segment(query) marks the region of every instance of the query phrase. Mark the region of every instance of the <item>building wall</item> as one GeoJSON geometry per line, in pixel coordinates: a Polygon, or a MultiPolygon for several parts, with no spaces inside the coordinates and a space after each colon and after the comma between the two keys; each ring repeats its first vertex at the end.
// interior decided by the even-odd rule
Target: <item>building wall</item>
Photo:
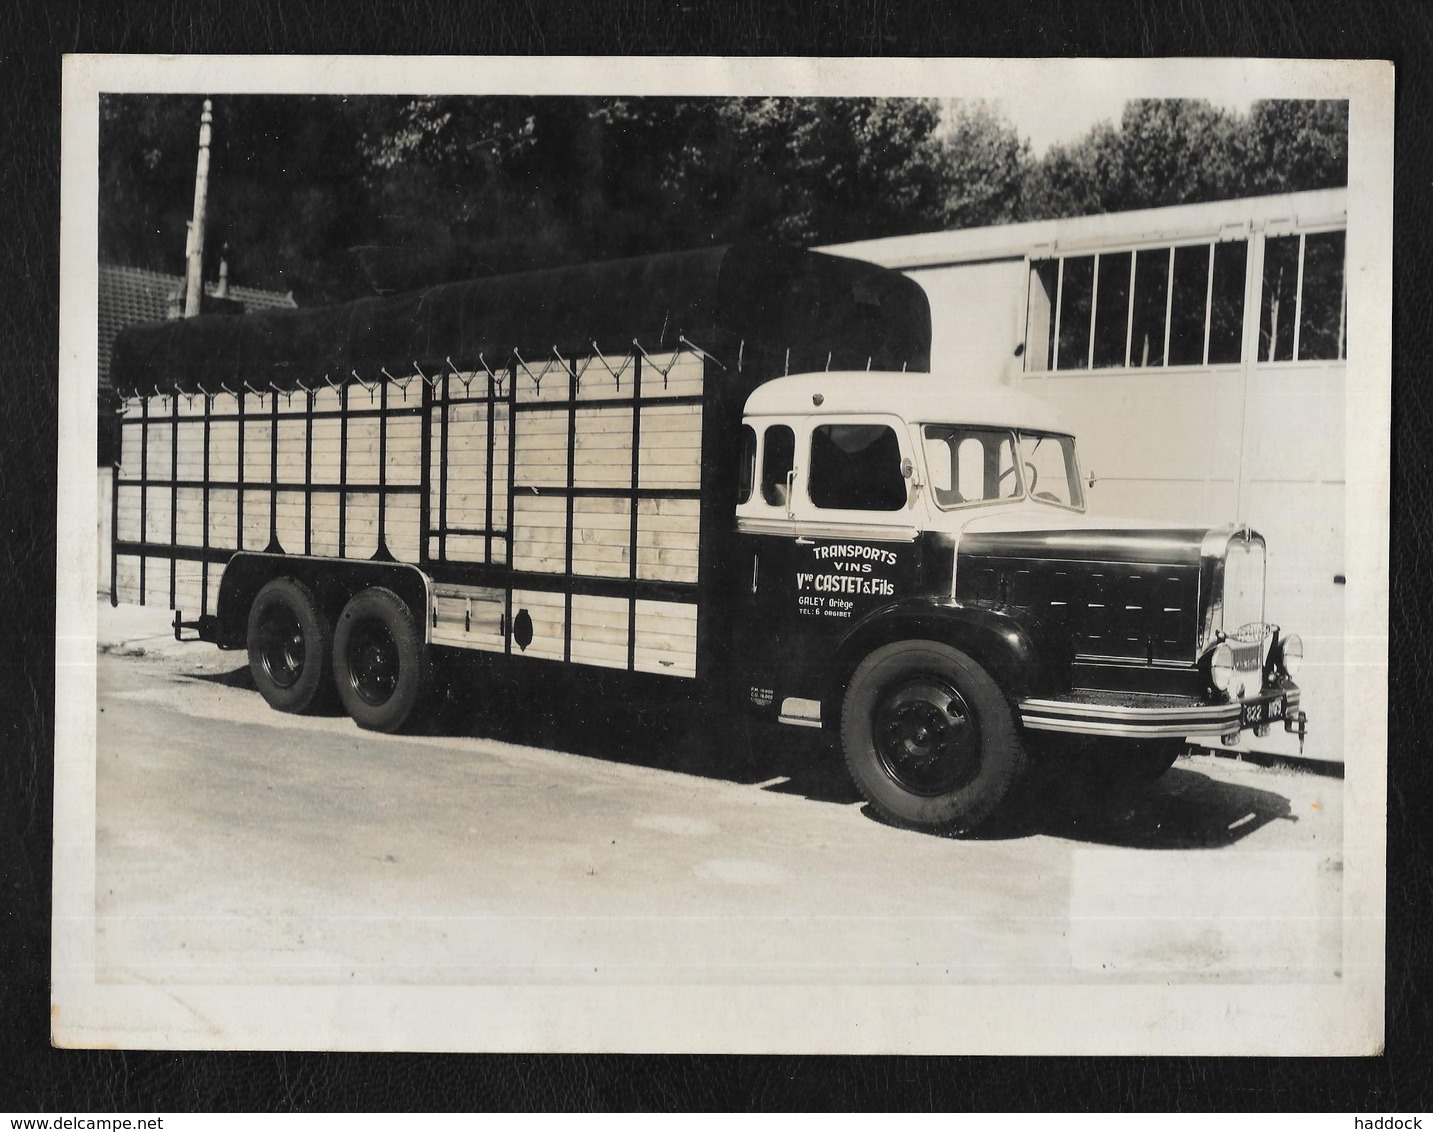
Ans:
{"type": "MultiPolygon", "coordinates": [[[[868,242],[829,250],[903,269],[922,284],[931,300],[934,335],[931,367],[960,381],[1019,386],[1056,404],[1079,439],[1092,513],[1164,521],[1247,522],[1266,537],[1269,547],[1266,617],[1304,638],[1306,659],[1299,678],[1312,724],[1305,755],[1338,762],[1345,759],[1344,696],[1344,540],[1346,334],[1329,256],[1343,225],[1344,195],[1341,190],[868,242]],[[1149,296],[1128,284],[1142,256],[1165,269],[1163,325],[1171,328],[1167,341],[1140,331],[1139,317],[1105,319],[1093,276],[1131,312],[1149,296]],[[1181,296],[1208,313],[1203,329],[1177,315],[1181,296]],[[1296,360],[1290,330],[1298,316],[1302,354],[1324,355],[1320,360],[1296,360]]],[[[1277,732],[1263,739],[1243,738],[1246,749],[1297,754],[1298,738],[1277,732]]]]}

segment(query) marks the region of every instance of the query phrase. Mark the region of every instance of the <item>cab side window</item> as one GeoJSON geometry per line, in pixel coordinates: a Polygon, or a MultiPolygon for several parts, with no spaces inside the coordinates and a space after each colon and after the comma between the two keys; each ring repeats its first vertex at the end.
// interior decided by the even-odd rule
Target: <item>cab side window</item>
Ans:
{"type": "Polygon", "coordinates": [[[770,506],[785,508],[788,504],[788,488],[789,474],[794,466],[795,442],[793,429],[785,425],[771,425],[766,428],[763,440],[761,490],[763,500],[770,506]]]}
{"type": "Polygon", "coordinates": [[[744,504],[750,500],[754,484],[757,452],[757,440],[755,430],[749,425],[743,425],[741,429],[740,451],[738,473],[737,504],[744,504]]]}
{"type": "Polygon", "coordinates": [[[907,483],[901,469],[901,452],[895,431],[890,426],[873,424],[818,425],[812,432],[809,483],[810,500],[819,509],[893,511],[905,508],[908,497],[907,483]]]}

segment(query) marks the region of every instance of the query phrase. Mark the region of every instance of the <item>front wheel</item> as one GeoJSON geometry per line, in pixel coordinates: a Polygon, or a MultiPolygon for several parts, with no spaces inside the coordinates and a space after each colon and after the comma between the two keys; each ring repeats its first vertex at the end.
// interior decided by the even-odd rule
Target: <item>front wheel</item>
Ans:
{"type": "Polygon", "coordinates": [[[969,832],[990,817],[1025,772],[1026,758],[1008,703],[996,683],[972,658],[950,647],[931,641],[904,641],[877,649],[858,666],[848,686],[842,707],[841,740],[847,766],[856,785],[880,815],[896,824],[956,832],[969,832]]]}
{"type": "Polygon", "coordinates": [[[406,603],[391,590],[373,586],[352,597],[339,617],[333,639],[333,668],[336,687],[347,713],[363,728],[390,733],[401,729],[426,696],[432,680],[427,646],[406,603]]]}

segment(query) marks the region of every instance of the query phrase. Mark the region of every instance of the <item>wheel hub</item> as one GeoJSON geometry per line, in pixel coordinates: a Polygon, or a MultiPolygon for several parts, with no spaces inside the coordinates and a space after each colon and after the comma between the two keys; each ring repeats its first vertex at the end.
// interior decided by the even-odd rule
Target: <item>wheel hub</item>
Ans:
{"type": "Polygon", "coordinates": [[[961,695],[941,679],[916,678],[891,689],[881,700],[873,719],[873,736],[877,753],[887,774],[906,790],[926,797],[947,793],[971,780],[979,767],[979,727],[961,695]]]}
{"type": "Polygon", "coordinates": [[[259,654],[265,673],[279,688],[290,688],[297,682],[303,670],[306,657],[305,635],[296,617],[286,608],[278,608],[271,611],[262,622],[260,635],[261,643],[259,654]]]}
{"type": "Polygon", "coordinates": [[[375,622],[364,624],[355,629],[348,651],[350,684],[365,702],[377,706],[391,698],[397,686],[399,673],[399,664],[396,646],[386,627],[375,622]]]}

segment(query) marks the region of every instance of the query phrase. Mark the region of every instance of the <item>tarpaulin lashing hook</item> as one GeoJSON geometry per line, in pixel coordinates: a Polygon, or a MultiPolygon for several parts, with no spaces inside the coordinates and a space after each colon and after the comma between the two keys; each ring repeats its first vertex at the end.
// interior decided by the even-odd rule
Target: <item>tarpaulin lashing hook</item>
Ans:
{"type": "Polygon", "coordinates": [[[512,353],[529,377],[533,379],[535,390],[540,397],[541,391],[541,381],[552,368],[552,362],[548,362],[539,373],[535,374],[515,346],[512,353]]]}
{"type": "Polygon", "coordinates": [[[668,381],[668,373],[675,366],[680,354],[675,352],[672,359],[664,369],[657,364],[640,344],[638,340],[634,338],[632,344],[662,377],[664,391],[667,387],[668,381]]]}
{"type": "Polygon", "coordinates": [[[678,343],[688,346],[692,351],[696,353],[701,360],[709,360],[715,363],[725,372],[725,365],[704,349],[692,342],[683,335],[679,335],[678,343]]]}
{"type": "MultiPolygon", "coordinates": [[[[450,357],[446,357],[446,361],[453,373],[460,381],[463,385],[465,397],[469,395],[471,383],[475,376],[475,373],[471,373],[466,376],[458,370],[450,357]]],[[[485,369],[491,377],[491,371],[487,369],[487,365],[483,363],[485,369]]],[[[482,360],[482,356],[480,353],[479,357],[480,363],[482,360]]]]}
{"type": "Polygon", "coordinates": [[[614,378],[616,389],[620,391],[621,374],[632,364],[634,355],[627,355],[621,366],[614,370],[600,350],[596,341],[592,339],[591,344],[593,355],[614,378]]]}
{"type": "Polygon", "coordinates": [[[388,372],[385,367],[381,367],[380,372],[394,384],[398,386],[402,395],[402,399],[406,402],[406,391],[408,386],[414,379],[414,375],[408,375],[407,379],[401,381],[388,372]]]}

